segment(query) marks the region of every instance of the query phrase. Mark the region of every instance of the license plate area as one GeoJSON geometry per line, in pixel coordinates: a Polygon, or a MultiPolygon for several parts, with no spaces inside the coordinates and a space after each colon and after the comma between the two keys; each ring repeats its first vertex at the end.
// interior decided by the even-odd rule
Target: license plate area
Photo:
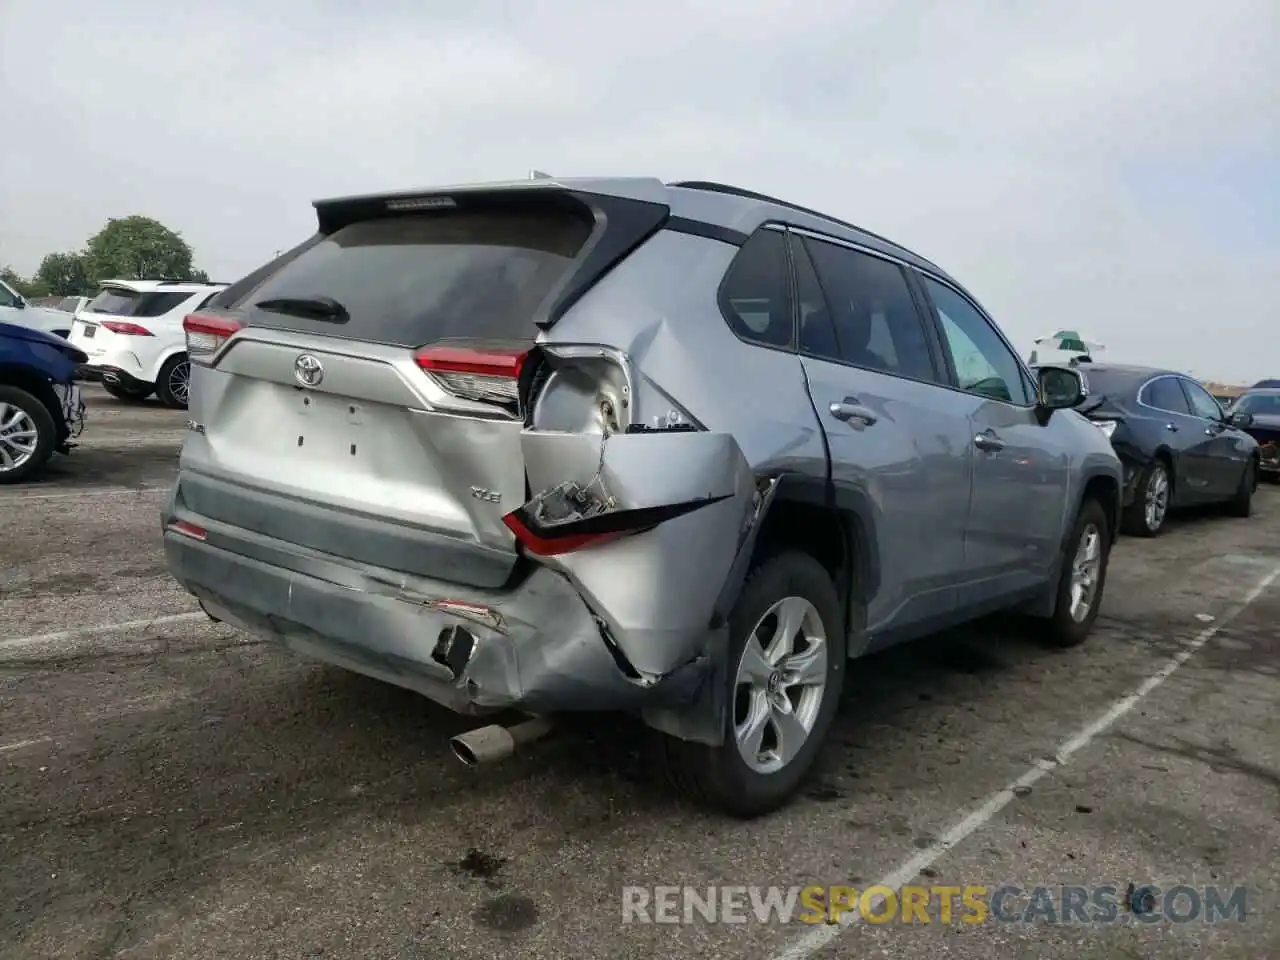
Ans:
{"type": "Polygon", "coordinates": [[[85,339],[92,339],[96,336],[97,325],[82,322],[82,334],[85,339]]]}
{"type": "MultiPolygon", "coordinates": [[[[296,415],[293,444],[304,457],[324,460],[336,467],[343,464],[354,465],[362,458],[361,440],[372,439],[364,428],[368,413],[367,404],[347,398],[301,390],[297,395],[296,415]]],[[[372,450],[363,451],[366,460],[372,450]]]]}

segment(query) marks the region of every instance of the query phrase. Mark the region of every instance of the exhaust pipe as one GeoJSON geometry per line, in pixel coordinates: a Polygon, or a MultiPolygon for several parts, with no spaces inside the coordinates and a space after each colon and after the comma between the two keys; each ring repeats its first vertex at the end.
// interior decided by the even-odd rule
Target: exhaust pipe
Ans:
{"type": "Polygon", "coordinates": [[[472,730],[451,738],[450,745],[455,755],[466,765],[473,766],[504,759],[512,754],[517,746],[539,739],[552,730],[552,722],[544,718],[535,718],[510,727],[492,725],[472,730]]]}

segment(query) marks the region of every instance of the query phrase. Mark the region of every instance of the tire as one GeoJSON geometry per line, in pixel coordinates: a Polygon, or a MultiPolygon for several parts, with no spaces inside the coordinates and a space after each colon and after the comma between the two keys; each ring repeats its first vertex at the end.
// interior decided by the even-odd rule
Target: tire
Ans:
{"type": "MultiPolygon", "coordinates": [[[[726,682],[725,739],[720,747],[661,737],[660,757],[672,786],[703,806],[746,820],[781,808],[799,788],[811,768],[838,709],[845,670],[846,640],[837,592],[826,570],[808,554],[788,551],[767,559],[751,573],[729,619],[730,642],[726,682]],[[781,671],[770,671],[770,679],[753,689],[739,683],[739,672],[758,627],[765,638],[774,633],[777,621],[774,611],[779,605],[804,615],[797,618],[796,639],[804,626],[816,637],[818,626],[825,635],[826,668],[819,670],[823,686],[777,688],[781,671]],[[762,770],[761,753],[755,752],[756,765],[749,765],[736,735],[737,720],[746,718],[748,705],[766,713],[760,728],[759,747],[782,746],[775,717],[786,716],[812,719],[796,750],[779,768],[762,770]],[[791,705],[790,712],[772,710],[768,704],[774,696],[791,705]]],[[[769,640],[760,644],[767,652],[769,640]]],[[[781,759],[774,753],[773,764],[781,759]]]]}
{"type": "Polygon", "coordinates": [[[190,363],[186,354],[178,354],[166,361],[160,370],[156,383],[156,394],[163,404],[172,409],[187,409],[189,393],[190,373],[190,363]]]}
{"type": "Polygon", "coordinates": [[[155,387],[131,388],[118,384],[111,384],[102,382],[103,389],[111,396],[122,401],[139,402],[151,396],[155,391],[155,387]]]}
{"type": "Polygon", "coordinates": [[[1250,458],[1243,472],[1236,492],[1233,497],[1227,504],[1227,513],[1231,516],[1241,518],[1251,517],[1252,499],[1257,487],[1257,466],[1254,460],[1250,458]]]}
{"type": "Polygon", "coordinates": [[[1084,500],[1064,549],[1054,612],[1049,621],[1049,639],[1053,645],[1064,648],[1078,646],[1089,636],[1103,599],[1111,542],[1106,515],[1101,505],[1095,500],[1084,500]],[[1076,590],[1078,586],[1087,591],[1087,607],[1077,608],[1076,590]],[[1089,570],[1087,584],[1080,584],[1075,574],[1089,570]]]}
{"type": "Polygon", "coordinates": [[[1149,538],[1157,536],[1164,528],[1172,495],[1169,467],[1163,459],[1154,459],[1142,472],[1137,483],[1134,504],[1125,511],[1122,527],[1124,533],[1135,536],[1149,538]],[[1151,502],[1154,495],[1158,504],[1153,508],[1151,502]],[[1162,487],[1163,491],[1162,500],[1159,491],[1162,487]]]}
{"type": "Polygon", "coordinates": [[[52,415],[37,397],[16,387],[0,386],[0,485],[19,483],[41,470],[51,457],[57,440],[57,430],[52,415]]]}

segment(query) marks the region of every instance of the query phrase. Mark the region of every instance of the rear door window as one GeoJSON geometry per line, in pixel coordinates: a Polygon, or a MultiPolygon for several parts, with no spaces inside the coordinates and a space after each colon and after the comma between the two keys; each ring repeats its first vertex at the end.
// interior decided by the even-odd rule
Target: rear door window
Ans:
{"type": "Polygon", "coordinates": [[[1144,404],[1158,410],[1188,416],[1191,412],[1187,399],[1173,377],[1160,377],[1148,383],[1142,392],[1140,399],[1144,404]]]}
{"type": "Polygon", "coordinates": [[[449,338],[534,339],[538,311],[563,279],[593,228],[588,219],[566,212],[512,210],[422,214],[380,218],[353,223],[304,248],[260,284],[242,292],[234,305],[254,325],[409,347],[449,338]],[[255,307],[267,300],[313,301],[318,298],[335,301],[345,310],[345,317],[306,316],[255,307]]]}
{"type": "Polygon", "coordinates": [[[839,245],[806,237],[802,243],[809,252],[828,305],[841,361],[889,374],[930,381],[935,379],[932,356],[928,348],[923,324],[903,270],[895,263],[839,245]]]}

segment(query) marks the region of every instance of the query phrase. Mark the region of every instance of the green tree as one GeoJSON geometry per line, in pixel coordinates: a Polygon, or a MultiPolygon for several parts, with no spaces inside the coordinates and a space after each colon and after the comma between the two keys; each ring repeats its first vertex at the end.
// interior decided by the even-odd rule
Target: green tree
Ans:
{"type": "Polygon", "coordinates": [[[111,219],[88,243],[85,255],[90,276],[96,281],[113,278],[132,279],[187,278],[192,271],[192,249],[179,235],[152,218],[136,215],[111,219]]]}
{"type": "Polygon", "coordinates": [[[25,298],[30,299],[46,296],[49,292],[39,280],[34,278],[28,279],[21,276],[10,266],[6,265],[0,268],[0,279],[6,283],[25,298]]]}
{"type": "Polygon", "coordinates": [[[46,255],[41,262],[34,279],[44,285],[51,295],[70,296],[90,293],[93,285],[90,279],[85,256],[76,252],[59,252],[46,255]]]}

